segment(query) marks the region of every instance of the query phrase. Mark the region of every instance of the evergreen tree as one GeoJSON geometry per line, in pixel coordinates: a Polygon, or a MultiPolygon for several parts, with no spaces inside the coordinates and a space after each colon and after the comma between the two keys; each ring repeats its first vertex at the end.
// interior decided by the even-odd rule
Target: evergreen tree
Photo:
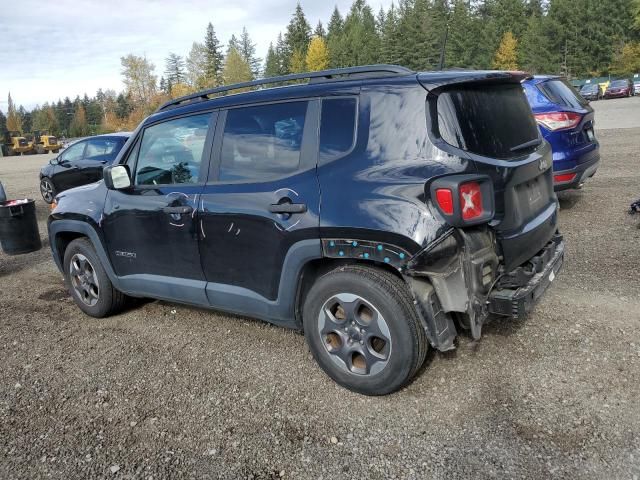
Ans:
{"type": "Polygon", "coordinates": [[[132,106],[130,101],[130,97],[126,96],[122,93],[117,96],[116,103],[115,114],[117,118],[122,119],[126,119],[130,115],[133,110],[133,106],[132,106]]]}
{"type": "Polygon", "coordinates": [[[10,93],[8,95],[8,105],[6,127],[8,131],[16,131],[22,133],[22,120],[16,108],[10,93]]]}
{"type": "Polygon", "coordinates": [[[26,134],[32,132],[32,118],[31,113],[27,111],[21,104],[18,110],[18,114],[20,117],[20,121],[22,126],[22,130],[23,134],[26,134]]]}
{"type": "Polygon", "coordinates": [[[381,33],[381,42],[380,57],[382,62],[393,64],[401,64],[400,43],[402,40],[399,33],[399,21],[396,8],[393,3],[384,17],[384,22],[380,22],[380,15],[378,16],[381,33]]]}
{"type": "Polygon", "coordinates": [[[241,49],[242,49],[240,42],[234,34],[233,33],[227,45],[227,49],[226,54],[227,55],[232,51],[230,50],[235,50],[239,53],[241,53],[241,49]]]}
{"type": "Polygon", "coordinates": [[[334,68],[344,66],[348,64],[347,54],[344,47],[345,43],[344,36],[344,20],[336,5],[329,22],[327,32],[327,45],[330,55],[330,67],[334,68]]]}
{"type": "Polygon", "coordinates": [[[7,129],[7,118],[1,110],[0,112],[0,141],[5,138],[6,135],[8,130],[7,129]]]}
{"type": "Polygon", "coordinates": [[[165,60],[165,71],[166,81],[172,85],[180,84],[185,82],[185,63],[181,56],[171,52],[165,60]]]}
{"type": "Polygon", "coordinates": [[[206,64],[205,67],[205,82],[207,86],[214,87],[222,84],[222,78],[221,76],[223,64],[223,60],[222,47],[217,39],[213,25],[209,22],[206,32],[204,45],[205,49],[206,64]]]}
{"type": "Polygon", "coordinates": [[[273,77],[279,75],[279,70],[280,66],[279,63],[273,43],[270,43],[267,53],[265,62],[265,66],[263,76],[266,77],[273,77]]]}
{"type": "Polygon", "coordinates": [[[310,42],[306,57],[306,68],[310,71],[320,71],[328,68],[329,64],[329,56],[325,41],[322,36],[314,36],[310,42]]]}
{"type": "Polygon", "coordinates": [[[494,58],[493,68],[501,70],[515,70],[518,68],[517,59],[517,41],[513,34],[508,30],[504,35],[494,58]]]}
{"type": "Polygon", "coordinates": [[[258,78],[260,74],[261,63],[261,59],[256,56],[256,45],[252,42],[250,37],[245,27],[244,26],[240,40],[240,46],[239,51],[244,59],[250,66],[252,72],[253,78],[258,78]]]}
{"type": "Polygon", "coordinates": [[[305,56],[311,37],[311,27],[306,18],[299,2],[298,2],[294,13],[287,27],[285,35],[285,40],[288,56],[292,56],[294,52],[298,51],[301,55],[305,56]]]}
{"type": "Polygon", "coordinates": [[[313,33],[313,36],[323,38],[321,39],[326,40],[326,32],[323,25],[321,21],[319,20],[317,25],[313,33]]]}
{"type": "Polygon", "coordinates": [[[380,40],[376,32],[376,21],[371,9],[364,0],[355,0],[345,20],[340,44],[341,52],[344,56],[344,66],[363,65],[377,63],[380,56],[380,40]]]}
{"type": "Polygon", "coordinates": [[[289,55],[289,50],[285,41],[281,33],[279,33],[275,49],[275,55],[277,60],[278,66],[278,71],[277,75],[284,75],[289,73],[289,63],[290,59],[289,55]]]}

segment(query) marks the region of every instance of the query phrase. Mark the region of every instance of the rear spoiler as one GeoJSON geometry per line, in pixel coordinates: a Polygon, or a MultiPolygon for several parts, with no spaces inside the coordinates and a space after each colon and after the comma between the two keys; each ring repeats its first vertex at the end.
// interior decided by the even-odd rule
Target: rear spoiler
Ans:
{"type": "Polygon", "coordinates": [[[417,79],[422,86],[429,91],[447,85],[453,85],[465,83],[519,83],[533,77],[529,73],[521,71],[503,71],[481,70],[445,70],[434,72],[422,72],[417,74],[417,79]]]}

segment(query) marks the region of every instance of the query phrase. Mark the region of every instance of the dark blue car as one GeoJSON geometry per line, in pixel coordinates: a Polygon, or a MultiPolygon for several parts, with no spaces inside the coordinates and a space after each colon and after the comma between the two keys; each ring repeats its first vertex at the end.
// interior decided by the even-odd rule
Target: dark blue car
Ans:
{"type": "Polygon", "coordinates": [[[543,137],[551,144],[553,153],[554,189],[558,191],[577,188],[581,188],[584,182],[595,174],[600,162],[599,144],[595,137],[594,126],[594,112],[587,101],[562,77],[554,76],[536,76],[523,82],[524,89],[543,137]]]}

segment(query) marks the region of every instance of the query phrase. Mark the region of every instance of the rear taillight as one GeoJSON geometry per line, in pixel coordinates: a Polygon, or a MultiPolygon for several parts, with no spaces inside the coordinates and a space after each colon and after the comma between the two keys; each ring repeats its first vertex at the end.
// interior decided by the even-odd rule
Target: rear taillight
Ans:
{"type": "Polygon", "coordinates": [[[475,182],[470,182],[460,185],[459,190],[460,198],[460,202],[462,210],[462,218],[465,220],[472,220],[481,216],[483,212],[483,203],[482,194],[479,183],[475,182]]]}
{"type": "Polygon", "coordinates": [[[575,128],[579,124],[582,118],[580,114],[573,112],[550,112],[547,113],[534,114],[537,123],[552,131],[575,128]]]}
{"type": "Polygon", "coordinates": [[[490,177],[483,175],[465,174],[463,175],[453,175],[439,178],[433,181],[430,186],[431,197],[440,212],[451,225],[461,227],[486,223],[494,217],[494,198],[493,187],[490,177]]]}
{"type": "Polygon", "coordinates": [[[558,174],[554,175],[554,182],[557,183],[564,183],[572,181],[576,178],[577,174],[575,173],[569,173],[565,174],[558,174]]]}
{"type": "Polygon", "coordinates": [[[447,188],[436,189],[436,200],[438,205],[443,212],[448,215],[452,215],[454,211],[453,198],[453,194],[451,190],[447,188]]]}

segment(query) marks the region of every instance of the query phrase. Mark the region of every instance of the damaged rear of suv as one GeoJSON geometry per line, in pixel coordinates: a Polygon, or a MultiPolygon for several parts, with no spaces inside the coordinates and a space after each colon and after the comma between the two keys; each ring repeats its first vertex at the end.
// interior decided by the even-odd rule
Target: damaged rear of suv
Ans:
{"type": "Polygon", "coordinates": [[[562,267],[564,244],[557,230],[558,207],[553,188],[550,146],[542,140],[520,83],[526,75],[518,72],[460,71],[417,73],[397,66],[377,65],[266,79],[236,86],[242,88],[309,79],[309,83],[209,98],[235,88],[222,87],[172,101],[142,123],[100,185],[60,194],[48,224],[52,251],[75,301],[88,315],[112,315],[123,305],[124,295],[162,298],[260,318],[278,325],[301,329],[317,362],[332,379],[351,390],[370,395],[391,393],[407,383],[423,363],[429,345],[440,351],[453,350],[460,327],[477,339],[488,316],[519,317],[528,313],[562,267]]]}

